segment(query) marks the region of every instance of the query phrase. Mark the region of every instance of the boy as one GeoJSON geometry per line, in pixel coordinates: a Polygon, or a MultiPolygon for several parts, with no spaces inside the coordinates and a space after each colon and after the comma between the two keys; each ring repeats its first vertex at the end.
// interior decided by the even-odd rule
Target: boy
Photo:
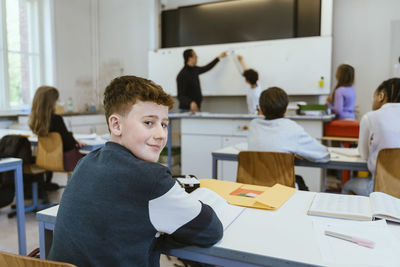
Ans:
{"type": "Polygon", "coordinates": [[[259,103],[265,119],[256,119],[252,120],[249,127],[248,144],[248,149],[252,150],[278,152],[291,153],[296,154],[308,160],[318,162],[326,162],[330,159],[330,155],[326,147],[319,143],[307,133],[303,128],[293,121],[284,117],[288,104],[288,97],[285,91],[277,87],[272,87],[262,92],[259,103]]]}
{"type": "Polygon", "coordinates": [[[173,105],[173,99],[163,91],[161,87],[148,80],[133,76],[123,76],[113,80],[106,89],[104,95],[104,103],[105,113],[111,137],[104,147],[85,156],[78,164],[61,200],[54,232],[53,244],[49,255],[50,259],[72,263],[78,266],[159,266],[159,253],[156,247],[157,237],[164,232],[163,239],[171,239],[179,244],[210,246],[221,239],[223,230],[219,219],[210,207],[194,199],[181,188],[171,176],[169,169],[156,162],[167,141],[168,111],[173,105]]]}
{"type": "Polygon", "coordinates": [[[250,84],[250,88],[248,91],[246,95],[246,99],[248,107],[248,113],[251,114],[258,114],[259,108],[259,98],[261,93],[261,89],[259,85],[257,84],[258,78],[258,74],[255,70],[247,68],[241,55],[238,55],[238,59],[243,69],[243,75],[245,79],[246,83],[250,84]]]}

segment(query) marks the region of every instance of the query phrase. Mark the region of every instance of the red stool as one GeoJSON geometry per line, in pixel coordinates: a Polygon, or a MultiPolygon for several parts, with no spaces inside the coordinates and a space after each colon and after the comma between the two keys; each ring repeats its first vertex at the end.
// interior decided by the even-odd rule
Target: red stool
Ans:
{"type": "MultiPolygon", "coordinates": [[[[324,135],[323,140],[341,141],[346,148],[350,147],[350,142],[357,142],[359,135],[359,121],[349,120],[334,120],[330,122],[324,123],[324,135]]],[[[350,179],[350,171],[343,171],[342,180],[342,186],[350,179]]]]}

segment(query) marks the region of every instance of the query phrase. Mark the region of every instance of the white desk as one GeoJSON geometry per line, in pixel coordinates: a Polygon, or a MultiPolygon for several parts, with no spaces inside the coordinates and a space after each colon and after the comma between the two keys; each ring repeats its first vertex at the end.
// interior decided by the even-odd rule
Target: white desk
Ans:
{"type": "MultiPolygon", "coordinates": [[[[331,160],[325,163],[318,163],[305,160],[301,160],[295,157],[295,166],[313,167],[327,169],[347,170],[351,170],[368,171],[367,162],[359,157],[354,157],[346,156],[332,152],[330,148],[329,148],[331,155],[331,160]]],[[[240,151],[247,151],[247,143],[241,143],[236,145],[235,145],[216,150],[212,152],[212,178],[217,179],[218,177],[218,160],[236,161],[238,160],[238,155],[240,151]]],[[[322,184],[321,191],[325,191],[325,179],[322,184]]],[[[323,178],[326,176],[325,174],[323,178]]]]}
{"type": "MultiPolygon", "coordinates": [[[[246,209],[229,227],[224,233],[223,239],[211,248],[202,248],[193,246],[165,251],[166,254],[192,260],[224,266],[301,266],[324,265],[318,246],[313,227],[312,220],[328,221],[339,220],[305,215],[315,193],[302,191],[298,191],[281,207],[275,211],[270,211],[254,209],[246,209]]],[[[57,206],[36,213],[39,223],[41,258],[48,254],[42,254],[50,248],[58,206],[57,206]]],[[[389,229],[395,238],[400,241],[400,224],[389,224],[389,229]]]]}
{"type": "Polygon", "coordinates": [[[17,222],[18,236],[19,254],[26,255],[26,242],[25,219],[24,200],[23,191],[24,193],[23,186],[22,161],[21,159],[17,158],[5,158],[0,160],[0,172],[14,171],[14,180],[15,186],[16,202],[17,222]]]}
{"type": "MultiPolygon", "coordinates": [[[[74,134],[74,138],[81,141],[86,144],[80,150],[81,153],[86,154],[103,146],[104,146],[105,142],[108,140],[109,136],[108,134],[102,135],[101,136],[94,134],[74,134]]],[[[8,135],[21,135],[26,136],[31,143],[32,146],[36,146],[37,144],[38,139],[36,135],[32,133],[33,132],[29,130],[7,129],[0,129],[0,139],[5,136],[8,135]]]]}

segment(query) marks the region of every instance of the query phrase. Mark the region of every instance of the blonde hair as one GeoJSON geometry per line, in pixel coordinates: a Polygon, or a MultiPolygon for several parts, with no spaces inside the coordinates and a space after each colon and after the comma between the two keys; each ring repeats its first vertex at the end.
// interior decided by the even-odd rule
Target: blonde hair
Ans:
{"type": "Polygon", "coordinates": [[[54,113],[56,103],[59,97],[59,93],[57,89],[53,87],[47,86],[40,86],[37,90],[34,96],[29,120],[29,126],[33,133],[39,136],[45,136],[48,134],[50,127],[51,117],[54,113]]]}

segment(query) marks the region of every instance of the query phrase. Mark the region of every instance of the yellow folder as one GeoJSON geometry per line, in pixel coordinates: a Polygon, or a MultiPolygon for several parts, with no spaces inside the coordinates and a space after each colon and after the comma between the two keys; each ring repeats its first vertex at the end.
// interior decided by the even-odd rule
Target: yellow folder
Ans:
{"type": "Polygon", "coordinates": [[[220,180],[210,179],[200,179],[200,187],[204,187],[212,190],[228,201],[230,204],[240,206],[263,209],[272,210],[279,208],[282,205],[296,192],[295,188],[285,186],[280,184],[276,184],[271,187],[252,185],[220,180]],[[231,193],[238,189],[243,190],[249,190],[258,191],[263,192],[255,197],[248,197],[244,196],[232,195],[231,193]]]}

